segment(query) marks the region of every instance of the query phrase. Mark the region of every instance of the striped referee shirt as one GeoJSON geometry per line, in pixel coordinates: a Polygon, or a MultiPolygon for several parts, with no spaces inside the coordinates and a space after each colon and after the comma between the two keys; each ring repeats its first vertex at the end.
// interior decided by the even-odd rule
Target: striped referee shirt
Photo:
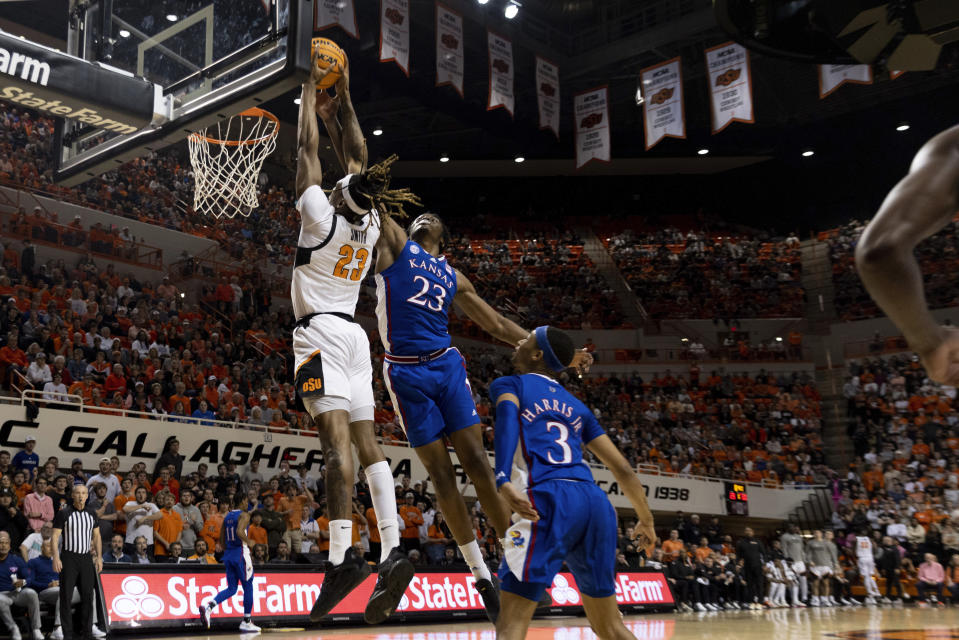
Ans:
{"type": "Polygon", "coordinates": [[[98,518],[92,507],[87,506],[82,510],[77,510],[71,503],[58,511],[53,522],[53,528],[62,530],[62,551],[83,554],[88,554],[91,550],[92,536],[94,527],[98,526],[98,518]]]}

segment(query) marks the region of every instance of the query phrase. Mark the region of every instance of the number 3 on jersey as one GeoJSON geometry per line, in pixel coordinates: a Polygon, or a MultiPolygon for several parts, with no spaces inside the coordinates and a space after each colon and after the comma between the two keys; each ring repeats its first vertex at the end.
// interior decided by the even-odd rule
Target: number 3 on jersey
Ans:
{"type": "Polygon", "coordinates": [[[447,289],[438,284],[432,283],[426,278],[422,276],[415,276],[413,281],[421,286],[421,290],[416,294],[408,298],[406,301],[420,306],[424,306],[433,311],[438,312],[442,311],[447,289]],[[427,295],[435,290],[437,292],[434,297],[427,295]]]}
{"type": "Polygon", "coordinates": [[[369,252],[365,248],[355,249],[350,244],[345,244],[340,247],[338,254],[342,257],[336,264],[333,271],[335,277],[357,281],[361,278],[369,256],[369,252]],[[351,270],[347,267],[353,262],[354,258],[358,261],[358,265],[351,270]]]}
{"type": "Polygon", "coordinates": [[[551,451],[547,451],[547,457],[550,463],[555,464],[569,464],[572,460],[572,450],[567,441],[569,436],[568,428],[564,423],[553,421],[548,421],[546,425],[547,432],[551,432],[555,428],[558,432],[558,436],[554,443],[558,445],[563,453],[562,460],[555,460],[551,451]]]}

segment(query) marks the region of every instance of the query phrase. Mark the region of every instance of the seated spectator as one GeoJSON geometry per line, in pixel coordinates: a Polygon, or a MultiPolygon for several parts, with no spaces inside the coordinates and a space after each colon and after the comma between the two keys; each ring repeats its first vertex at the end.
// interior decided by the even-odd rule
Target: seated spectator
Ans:
{"type": "Polygon", "coordinates": [[[928,606],[929,602],[927,598],[928,591],[934,592],[930,602],[939,606],[944,606],[942,600],[945,581],[945,573],[941,564],[937,562],[936,556],[930,553],[924,555],[925,560],[919,567],[918,581],[916,584],[917,593],[922,605],[928,606]]]}
{"type": "Polygon", "coordinates": [[[203,564],[217,564],[216,558],[208,552],[208,548],[206,540],[200,537],[195,544],[195,553],[190,556],[187,559],[191,561],[197,561],[203,564]]]}
{"type": "Polygon", "coordinates": [[[269,561],[274,564],[292,564],[292,560],[289,547],[286,541],[281,540],[278,544],[276,552],[274,556],[269,561]]]}
{"type": "Polygon", "coordinates": [[[104,563],[133,563],[133,558],[124,552],[124,540],[121,534],[116,534],[111,537],[109,549],[104,554],[104,563]]]}
{"type": "Polygon", "coordinates": [[[10,607],[14,605],[22,607],[26,609],[32,629],[32,640],[43,640],[43,635],[40,629],[41,622],[38,596],[35,590],[27,586],[27,580],[29,576],[27,565],[20,556],[11,552],[11,536],[5,531],[0,531],[0,617],[13,640],[20,640],[20,631],[12,616],[10,607]]]}

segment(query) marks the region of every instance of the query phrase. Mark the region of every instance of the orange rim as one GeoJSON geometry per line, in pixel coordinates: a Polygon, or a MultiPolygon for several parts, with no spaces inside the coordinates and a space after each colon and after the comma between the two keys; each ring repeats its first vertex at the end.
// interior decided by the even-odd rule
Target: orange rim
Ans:
{"type": "Polygon", "coordinates": [[[243,141],[223,140],[195,132],[190,137],[204,140],[211,144],[227,146],[254,145],[262,142],[276,136],[278,131],[279,125],[278,119],[274,114],[256,107],[252,107],[238,114],[233,117],[257,117],[269,119],[276,125],[272,131],[261,137],[243,141]]]}

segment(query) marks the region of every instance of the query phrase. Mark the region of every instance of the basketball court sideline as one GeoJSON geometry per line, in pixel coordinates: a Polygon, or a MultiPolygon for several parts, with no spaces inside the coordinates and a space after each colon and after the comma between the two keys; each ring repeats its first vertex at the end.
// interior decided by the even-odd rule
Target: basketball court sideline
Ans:
{"type": "MultiPolygon", "coordinates": [[[[853,609],[778,609],[759,612],[731,612],[688,614],[650,614],[625,616],[626,626],[638,640],[820,640],[959,640],[959,608],[937,610],[906,608],[857,608],[853,609]]],[[[351,637],[361,640],[494,640],[495,632],[488,623],[453,623],[413,625],[389,624],[377,627],[322,628],[299,631],[264,631],[272,638],[287,640],[316,640],[329,637],[351,637]]],[[[571,617],[533,619],[527,638],[531,640],[591,640],[597,637],[591,630],[585,618],[571,617]]],[[[251,634],[182,635],[183,640],[251,640],[251,634]]]]}

